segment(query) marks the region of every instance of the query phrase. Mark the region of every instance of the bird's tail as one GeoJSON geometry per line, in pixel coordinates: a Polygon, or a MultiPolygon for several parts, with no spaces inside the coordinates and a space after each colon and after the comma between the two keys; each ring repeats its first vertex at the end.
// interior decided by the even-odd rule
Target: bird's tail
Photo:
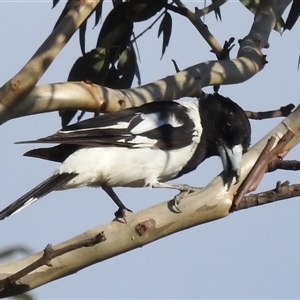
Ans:
{"type": "Polygon", "coordinates": [[[70,181],[70,180],[78,175],[77,173],[64,173],[60,174],[56,174],[52,176],[43,182],[21,197],[8,206],[0,212],[0,221],[7,217],[13,214],[18,212],[29,205],[46,195],[52,191],[58,189],[66,183],[70,181]]]}

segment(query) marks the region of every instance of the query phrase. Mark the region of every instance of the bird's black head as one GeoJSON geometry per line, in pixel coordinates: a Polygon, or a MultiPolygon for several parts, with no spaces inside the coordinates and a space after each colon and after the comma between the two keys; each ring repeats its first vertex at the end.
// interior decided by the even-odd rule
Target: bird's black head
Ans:
{"type": "Polygon", "coordinates": [[[207,157],[215,155],[221,156],[227,183],[229,187],[234,176],[238,181],[240,174],[241,162],[242,154],[246,152],[250,144],[251,136],[251,130],[250,123],[243,109],[230,99],[217,94],[206,94],[200,101],[200,108],[201,120],[203,128],[203,133],[208,145],[207,157]]]}

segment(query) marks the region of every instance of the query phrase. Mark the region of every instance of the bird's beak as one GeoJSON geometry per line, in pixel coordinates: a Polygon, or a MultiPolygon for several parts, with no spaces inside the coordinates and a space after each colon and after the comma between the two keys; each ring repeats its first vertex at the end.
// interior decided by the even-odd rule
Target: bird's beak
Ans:
{"type": "Polygon", "coordinates": [[[222,143],[223,144],[218,144],[218,149],[220,156],[222,160],[224,170],[225,178],[227,185],[227,187],[228,191],[232,183],[234,177],[236,178],[236,182],[238,182],[240,177],[241,170],[241,166],[243,150],[242,145],[235,145],[234,147],[230,148],[228,147],[222,143]]]}

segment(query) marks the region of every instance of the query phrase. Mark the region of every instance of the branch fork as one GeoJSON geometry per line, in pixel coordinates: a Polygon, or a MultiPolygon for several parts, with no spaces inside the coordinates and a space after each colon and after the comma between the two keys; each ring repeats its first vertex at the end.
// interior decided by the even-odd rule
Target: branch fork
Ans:
{"type": "Polygon", "coordinates": [[[275,147],[276,140],[274,136],[269,139],[265,147],[261,153],[253,167],[243,182],[238,189],[236,195],[234,196],[232,205],[229,212],[235,211],[246,194],[247,193],[252,191],[256,189],[261,181],[264,175],[268,170],[268,166],[274,161],[278,160],[278,157],[282,158],[288,153],[289,149],[284,149],[289,142],[295,137],[294,133],[289,129],[282,137],[278,142],[275,147]]]}

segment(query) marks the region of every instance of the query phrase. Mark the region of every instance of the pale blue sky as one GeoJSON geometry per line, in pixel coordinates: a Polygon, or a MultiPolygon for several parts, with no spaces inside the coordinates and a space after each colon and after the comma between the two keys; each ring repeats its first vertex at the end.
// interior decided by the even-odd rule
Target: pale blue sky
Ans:
{"type": "MultiPolygon", "coordinates": [[[[226,218],[187,230],[85,269],[73,275],[45,285],[32,292],[37,299],[80,298],[282,298],[300,298],[300,246],[299,225],[300,199],[296,198],[235,213],[226,218]]],[[[96,226],[110,221],[116,208],[114,204],[101,189],[82,188],[75,190],[52,193],[20,213],[0,222],[0,250],[13,245],[25,245],[34,251],[40,251],[49,243],[55,244],[96,226]]],[[[297,67],[300,45],[299,37],[300,21],[291,32],[286,32],[282,37],[276,32],[271,33],[270,48],[263,51],[267,56],[268,63],[263,71],[243,84],[221,87],[220,92],[238,102],[244,109],[259,110],[275,109],[292,102],[299,105],[299,73],[297,67]]],[[[15,141],[38,138],[53,133],[61,127],[57,112],[9,121],[1,126],[0,163],[0,210],[49,176],[56,167],[55,163],[23,157],[24,152],[31,149],[32,145],[14,145],[15,141]]],[[[63,6],[60,2],[55,9],[51,11],[52,1],[0,1],[0,84],[2,85],[22,67],[49,34],[63,6]]],[[[171,59],[175,59],[180,69],[214,58],[207,45],[188,20],[172,15],[174,24],[170,45],[161,61],[161,40],[157,39],[158,24],[138,41],[141,58],[140,70],[143,84],[175,73],[171,59]]],[[[221,44],[232,36],[238,39],[243,38],[250,29],[253,17],[238,1],[229,1],[222,9],[223,22],[216,22],[213,14],[206,17],[207,24],[221,44]]],[[[65,81],[72,64],[80,54],[77,32],[40,81],[39,84],[65,81]]],[[[117,192],[126,205],[136,211],[173,197],[175,191],[120,188],[117,192]]],[[[204,163],[194,172],[175,181],[192,185],[204,186],[222,170],[220,158],[212,158],[204,163]]],[[[277,172],[273,174],[267,174],[259,188],[260,191],[274,188],[277,180],[300,183],[299,172],[277,172]]],[[[281,120],[252,121],[252,145],[263,136],[281,120]]],[[[90,50],[95,45],[100,26],[88,31],[86,50],[90,50]]],[[[300,159],[299,146],[288,155],[289,159],[300,159]]],[[[191,8],[202,5],[202,1],[184,2],[191,8]]],[[[136,34],[146,27],[142,24],[135,24],[136,34]]],[[[106,12],[110,7],[110,0],[103,5],[106,12]]],[[[232,57],[236,56],[237,46],[232,50],[232,57]]],[[[93,18],[89,23],[89,29],[95,23],[93,18]]],[[[210,86],[205,92],[213,91],[210,86]]]]}

